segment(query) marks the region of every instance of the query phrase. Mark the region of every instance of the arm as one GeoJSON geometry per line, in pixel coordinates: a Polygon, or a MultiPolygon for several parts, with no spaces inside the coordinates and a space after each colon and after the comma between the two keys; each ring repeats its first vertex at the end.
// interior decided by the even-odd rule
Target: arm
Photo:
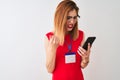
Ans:
{"type": "MultiPolygon", "coordinates": [[[[89,49],[89,50],[85,51],[84,49],[80,47],[81,49],[81,54],[82,58],[81,63],[81,67],[83,70],[86,66],[87,68],[87,66],[89,62],[90,50],[90,48],[89,49]]],[[[90,47],[90,43],[88,46],[89,47],[90,47]]]]}
{"type": "Polygon", "coordinates": [[[46,58],[46,67],[48,72],[51,73],[54,71],[55,66],[56,54],[56,50],[58,46],[58,39],[57,41],[56,37],[52,36],[49,41],[47,37],[45,37],[45,44],[46,58]]]}
{"type": "MultiPolygon", "coordinates": [[[[78,48],[78,52],[81,56],[82,60],[81,61],[81,65],[80,63],[82,70],[83,68],[84,70],[85,66],[86,68],[89,62],[90,50],[90,44],[88,44],[88,50],[87,51],[81,47],[78,48]]],[[[84,41],[84,36],[81,44],[83,45],[84,41]]]]}

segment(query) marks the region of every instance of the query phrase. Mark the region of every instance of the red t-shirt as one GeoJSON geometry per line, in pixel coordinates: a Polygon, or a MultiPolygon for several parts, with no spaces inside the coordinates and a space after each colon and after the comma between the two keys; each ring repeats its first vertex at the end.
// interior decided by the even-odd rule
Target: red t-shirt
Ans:
{"type": "MultiPolygon", "coordinates": [[[[76,54],[75,53],[76,57],[76,61],[75,63],[71,63],[67,64],[65,62],[65,55],[68,51],[68,46],[65,42],[67,42],[69,44],[71,42],[70,37],[70,35],[66,35],[65,37],[65,41],[64,44],[62,46],[58,46],[56,53],[56,59],[55,68],[52,74],[52,80],[84,80],[83,75],[80,64],[81,62],[81,57],[77,52],[79,45],[81,45],[81,41],[83,40],[83,31],[79,30],[79,37],[75,40],[73,41],[72,39],[72,52],[75,52],[76,54]]],[[[50,36],[54,34],[51,32],[50,32],[45,35],[49,38],[47,39],[50,39],[50,36]]]]}

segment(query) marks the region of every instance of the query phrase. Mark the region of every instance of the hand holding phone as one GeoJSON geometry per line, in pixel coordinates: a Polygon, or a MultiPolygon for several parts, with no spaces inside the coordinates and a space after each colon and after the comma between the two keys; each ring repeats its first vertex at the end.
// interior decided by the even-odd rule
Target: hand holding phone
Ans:
{"type": "Polygon", "coordinates": [[[88,37],[83,46],[82,46],[86,51],[88,47],[88,44],[89,42],[91,47],[93,43],[96,38],[95,36],[93,37],[88,37]]]}

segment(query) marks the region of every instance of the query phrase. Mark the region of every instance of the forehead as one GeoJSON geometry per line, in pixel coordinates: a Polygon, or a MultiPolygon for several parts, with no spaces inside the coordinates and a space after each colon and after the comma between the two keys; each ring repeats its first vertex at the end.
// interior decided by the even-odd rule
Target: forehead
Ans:
{"type": "Polygon", "coordinates": [[[72,10],[69,12],[68,11],[68,16],[76,16],[77,14],[76,10],[74,9],[72,10]]]}

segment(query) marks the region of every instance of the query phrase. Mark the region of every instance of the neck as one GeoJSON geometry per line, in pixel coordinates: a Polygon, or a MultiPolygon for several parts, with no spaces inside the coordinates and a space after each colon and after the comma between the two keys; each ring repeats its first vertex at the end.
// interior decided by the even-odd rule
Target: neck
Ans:
{"type": "Polygon", "coordinates": [[[66,33],[67,36],[67,34],[71,34],[70,30],[69,32],[68,30],[66,33]]]}

